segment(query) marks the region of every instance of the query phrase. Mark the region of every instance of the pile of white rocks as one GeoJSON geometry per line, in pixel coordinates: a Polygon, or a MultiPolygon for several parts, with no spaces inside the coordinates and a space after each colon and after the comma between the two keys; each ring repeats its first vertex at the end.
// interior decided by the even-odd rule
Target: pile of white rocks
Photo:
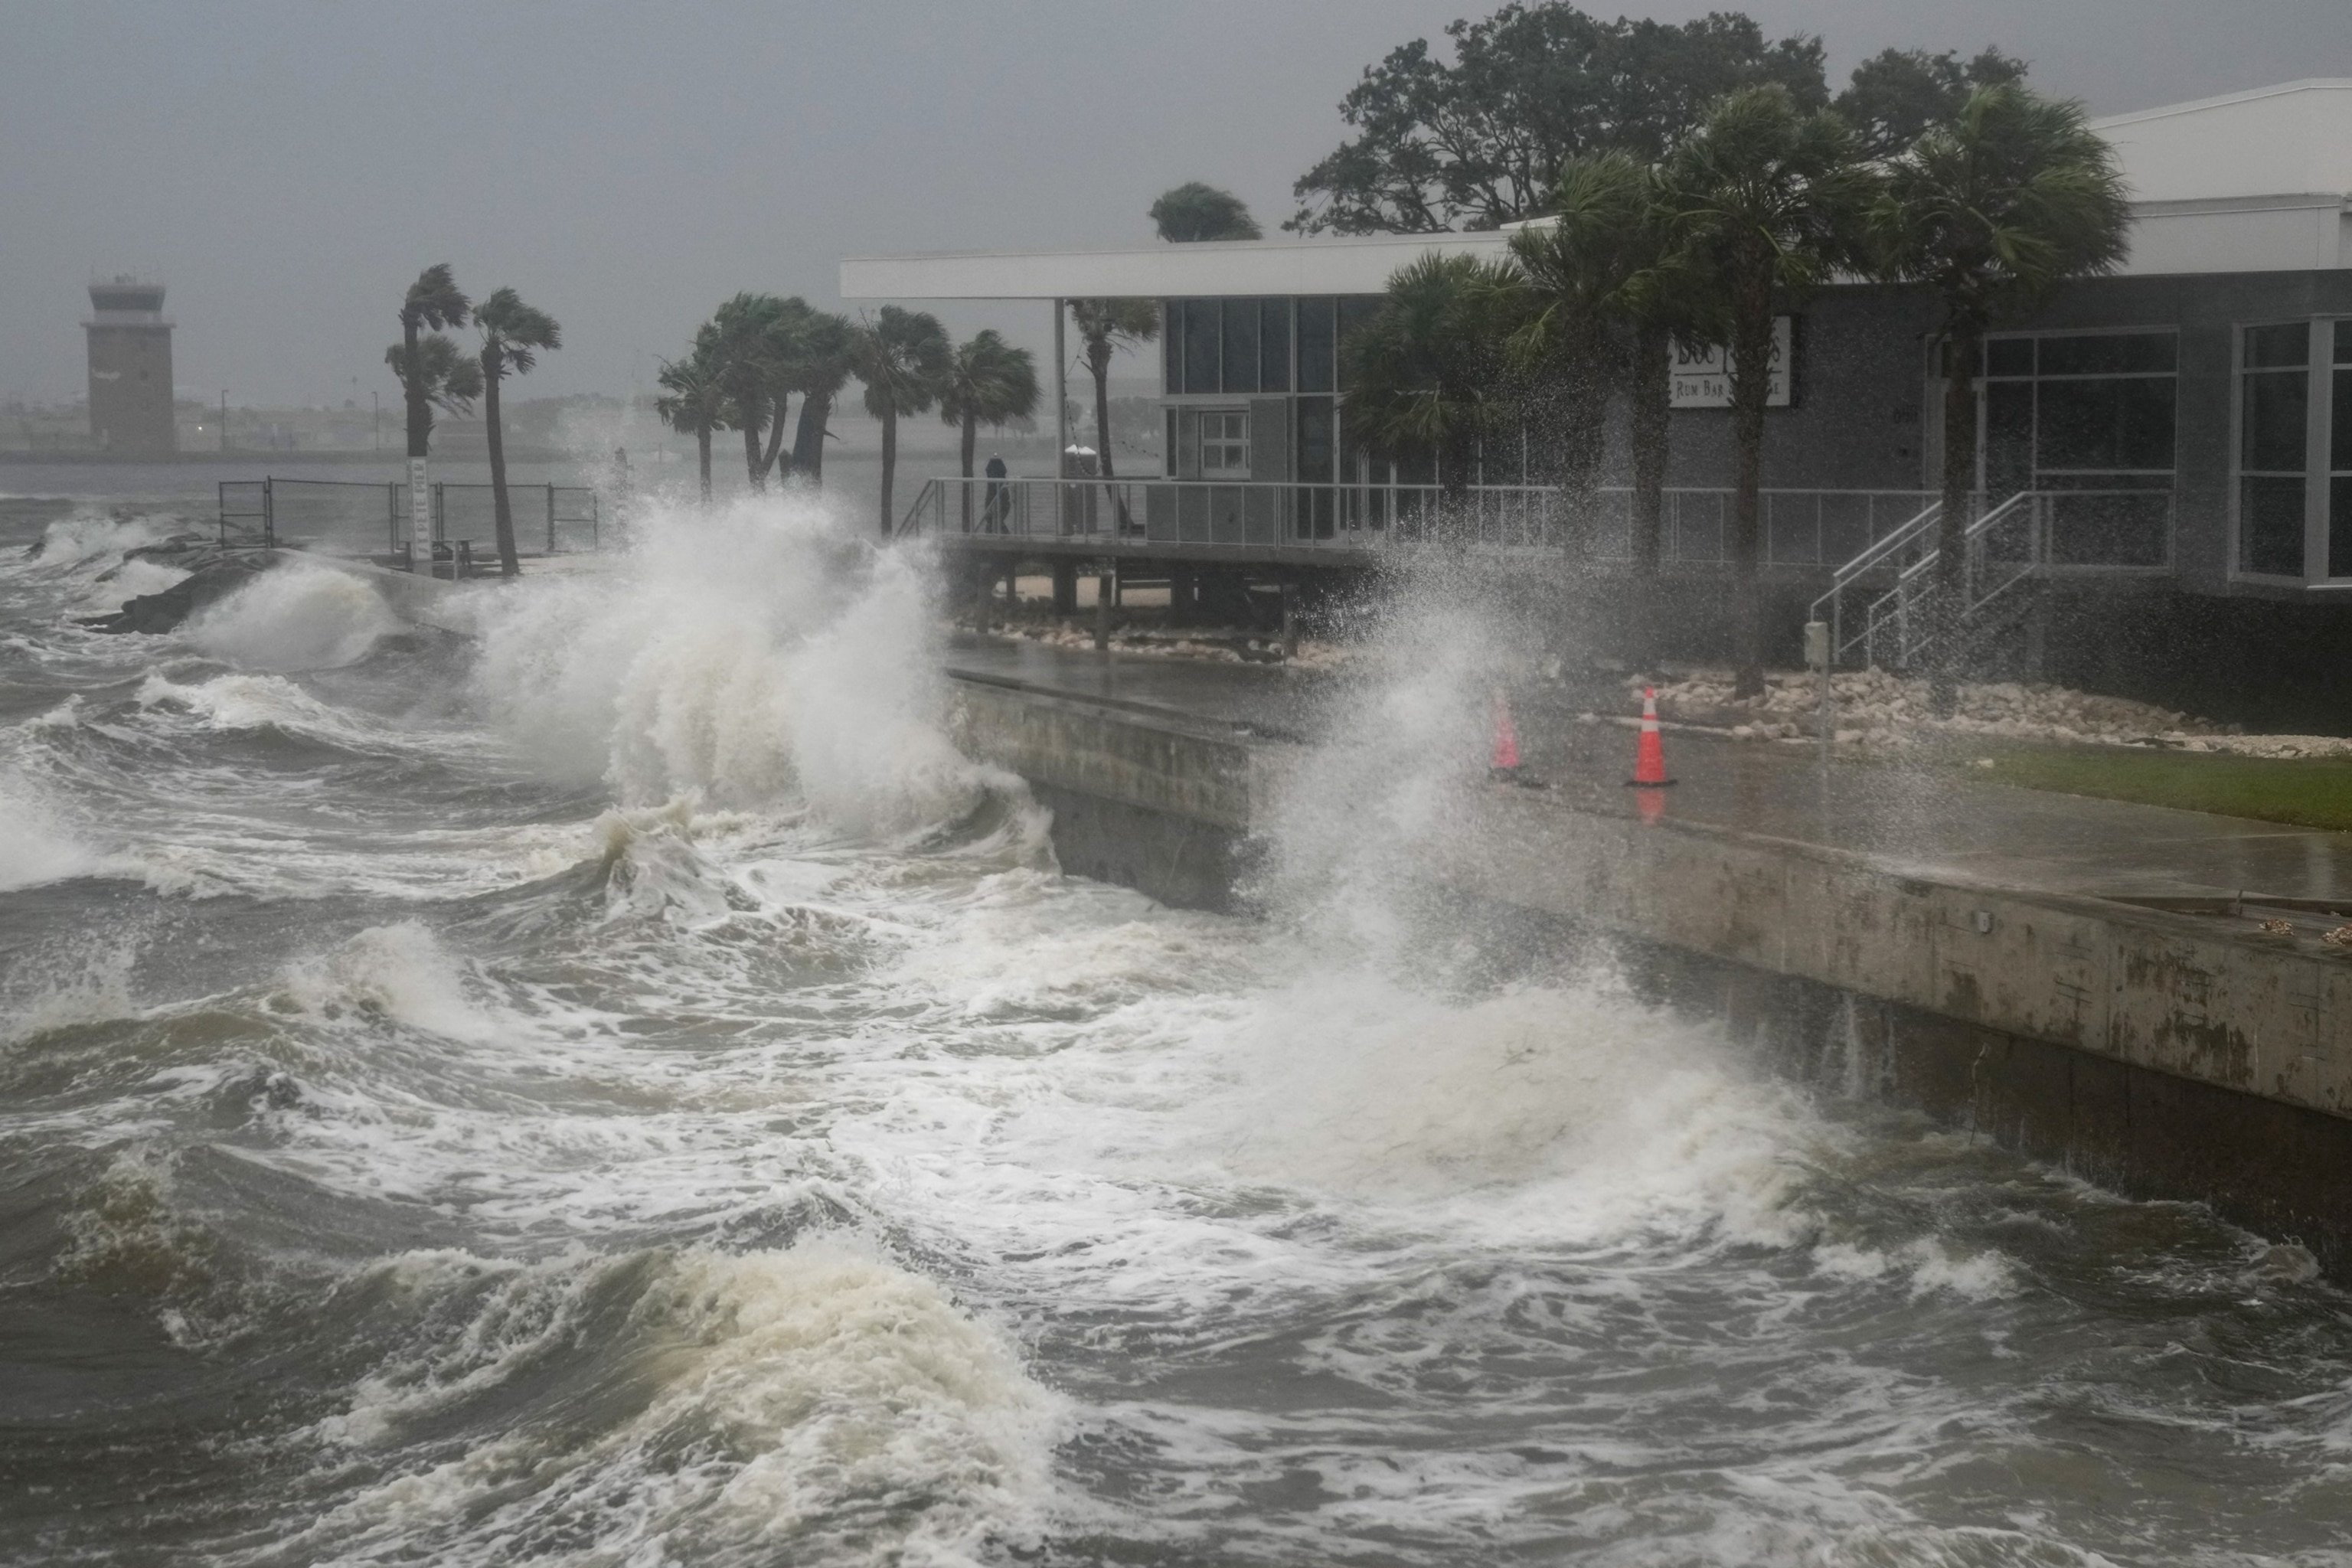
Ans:
{"type": "MultiPolygon", "coordinates": [[[[2256,735],[2152,705],[2042,683],[1963,682],[1954,715],[1942,719],[1932,712],[1927,679],[1873,669],[1833,676],[1837,742],[1861,747],[1899,747],[1936,737],[1979,736],[2058,743],[2137,746],[2279,758],[2352,756],[2352,740],[2326,736],[2256,735]]],[[[1664,713],[1723,728],[1742,740],[1796,740],[1814,737],[1819,698],[1818,678],[1810,673],[1769,673],[1762,697],[1735,700],[1731,671],[1701,669],[1657,687],[1664,713]]],[[[1641,682],[1633,681],[1629,689],[1638,699],[1641,682]]]]}
{"type": "MultiPolygon", "coordinates": [[[[1357,651],[1351,647],[1325,640],[1300,638],[1295,658],[1284,661],[1279,638],[1236,628],[1205,628],[1197,636],[1153,628],[1125,627],[1114,631],[1109,643],[1117,652],[1209,662],[1287,662],[1300,668],[1335,668],[1348,662],[1357,651]]],[[[1086,616],[1072,621],[1024,621],[996,626],[993,634],[1076,649],[1092,649],[1095,638],[1086,616]]]]}

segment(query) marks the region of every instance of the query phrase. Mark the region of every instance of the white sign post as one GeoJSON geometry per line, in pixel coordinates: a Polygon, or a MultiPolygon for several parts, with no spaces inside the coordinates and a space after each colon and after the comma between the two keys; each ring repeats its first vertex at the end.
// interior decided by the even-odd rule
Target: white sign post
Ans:
{"type": "MultiPolygon", "coordinates": [[[[1731,404],[1730,373],[1733,362],[1727,347],[1721,345],[1687,345],[1677,342],[1673,350],[1671,407],[1679,408],[1728,408],[1731,404]]],[[[1775,317],[1767,406],[1786,408],[1791,405],[1792,321],[1786,315],[1775,317]]]]}
{"type": "Polygon", "coordinates": [[[433,551],[430,510],[431,503],[427,474],[427,459],[423,457],[410,457],[408,460],[411,570],[433,576],[433,551]]]}

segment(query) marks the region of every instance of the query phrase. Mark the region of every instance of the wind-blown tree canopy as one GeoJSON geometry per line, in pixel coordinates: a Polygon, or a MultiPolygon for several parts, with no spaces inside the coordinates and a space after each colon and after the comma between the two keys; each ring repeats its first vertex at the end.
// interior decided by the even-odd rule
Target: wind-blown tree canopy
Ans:
{"type": "Polygon", "coordinates": [[[791,476],[800,481],[821,486],[824,448],[832,407],[853,372],[854,327],[842,315],[812,310],[799,324],[794,340],[794,351],[784,375],[785,385],[803,397],[789,459],[791,476]]]}
{"type": "Polygon", "coordinates": [[[700,500],[708,505],[712,496],[712,441],[714,433],[730,427],[730,396],[719,374],[717,328],[706,323],[698,332],[692,350],[685,359],[663,363],[656,380],[665,392],[656,400],[656,413],[669,427],[697,438],[700,500]]]}
{"type": "Polygon", "coordinates": [[[1832,112],[1807,110],[1783,88],[1769,84],[1727,94],[1670,154],[1664,170],[1676,232],[1695,265],[1712,277],[1720,289],[1728,350],[1735,472],[1730,546],[1740,591],[1735,620],[1736,695],[1749,696],[1763,690],[1759,561],[1761,450],[1770,377],[1776,312],[1793,305],[1842,265],[1858,265],[1864,253],[1864,226],[1876,180],[1848,126],[1832,112]]]}
{"type": "Polygon", "coordinates": [[[2028,64],[1990,47],[1964,62],[1954,50],[1939,54],[1889,48],[1857,66],[1848,87],[1838,94],[1832,106],[1854,129],[1866,153],[1880,157],[1904,149],[1930,126],[1948,123],[1957,118],[1973,92],[1980,88],[2023,80],[2028,64]]]}
{"type": "Polygon", "coordinates": [[[446,335],[436,332],[416,339],[413,349],[404,342],[389,345],[383,359],[400,383],[410,408],[411,455],[419,456],[433,426],[432,409],[457,415],[468,414],[484,389],[480,363],[446,335]],[[413,374],[411,366],[422,367],[413,374]]]}
{"type": "Polygon", "coordinates": [[[1432,253],[1402,267],[1391,277],[1380,308],[1350,335],[1343,350],[1349,373],[1349,416],[1373,447],[1391,455],[1434,454],[1440,484],[1451,494],[1466,489],[1479,437],[1515,411],[1506,348],[1525,298],[1513,263],[1432,253]]]}
{"type": "Polygon", "coordinates": [[[934,405],[948,384],[952,353],[947,333],[936,316],[887,304],[869,321],[859,323],[852,331],[853,371],[864,384],[864,405],[882,425],[882,466],[880,493],[880,531],[885,541],[891,536],[893,523],[892,493],[899,418],[920,414],[934,405]]]}
{"type": "Polygon", "coordinates": [[[512,288],[500,288],[474,310],[474,319],[483,337],[478,361],[484,387],[486,432],[493,489],[495,538],[503,576],[520,573],[508,487],[499,399],[500,384],[508,374],[526,374],[535,367],[537,353],[561,348],[561,327],[551,316],[524,302],[512,288]]]}
{"type": "Polygon", "coordinates": [[[1425,38],[1403,45],[1365,73],[1339,106],[1354,135],[1295,182],[1300,207],[1286,229],[1350,234],[1491,228],[1540,214],[1569,158],[1612,147],[1654,159],[1696,124],[1713,100],[1741,86],[1778,82],[1802,106],[1818,107],[1828,100],[1820,40],[1801,35],[1770,43],[1754,21],[1735,13],[1713,13],[1679,25],[1630,17],[1601,23],[1562,0],[1514,0],[1483,21],[1457,21],[1447,27],[1455,58],[1450,65],[1434,57],[1425,38]]]}
{"type": "Polygon", "coordinates": [[[719,305],[709,323],[715,333],[714,372],[725,387],[731,404],[727,423],[742,434],[748,480],[754,491],[762,489],[782,439],[787,390],[782,385],[795,351],[796,329],[811,312],[804,300],[782,299],[765,293],[741,292],[719,305]],[[773,430],[763,448],[761,434],[773,430]]]}
{"type": "Polygon", "coordinates": [[[2032,314],[2067,279],[2112,271],[2126,256],[2131,216],[2126,187],[2110,146],[2088,127],[2079,104],[2045,98],[2012,80],[1976,90],[1949,122],[1930,126],[1891,163],[1869,218],[1879,268],[1894,278],[1927,284],[1940,300],[1945,343],[1944,452],[1937,569],[1936,700],[1948,710],[1953,697],[1969,509],[1978,441],[1975,378],[1987,330],[2032,314]]]}
{"type": "Polygon", "coordinates": [[[1154,340],[1159,329],[1159,308],[1155,300],[1140,299],[1084,299],[1068,301],[1073,322],[1077,330],[1095,389],[1096,422],[1099,472],[1105,479],[1116,477],[1108,427],[1108,376],[1115,353],[1121,346],[1135,346],[1154,340]]]}
{"type": "Polygon", "coordinates": [[[420,361],[420,335],[426,330],[436,331],[465,325],[470,306],[466,295],[457,288],[450,264],[441,263],[425,268],[407,289],[399,314],[403,341],[386,358],[403,382],[405,402],[407,456],[413,458],[427,457],[432,423],[433,385],[429,362],[425,366],[428,374],[412,379],[403,372],[404,365],[420,361]]]}
{"type": "MultiPolygon", "coordinates": [[[[1039,400],[1039,385],[1033,355],[1026,350],[1011,345],[994,329],[986,329],[955,349],[939,403],[942,422],[960,430],[961,473],[967,480],[973,476],[978,427],[983,424],[995,426],[1033,415],[1039,400]]],[[[964,529],[971,531],[971,487],[964,486],[962,499],[964,529]]]]}
{"type": "Polygon", "coordinates": [[[1261,239],[1262,229],[1237,195],[1194,180],[1171,188],[1156,199],[1148,212],[1161,240],[1172,243],[1261,239]]]}

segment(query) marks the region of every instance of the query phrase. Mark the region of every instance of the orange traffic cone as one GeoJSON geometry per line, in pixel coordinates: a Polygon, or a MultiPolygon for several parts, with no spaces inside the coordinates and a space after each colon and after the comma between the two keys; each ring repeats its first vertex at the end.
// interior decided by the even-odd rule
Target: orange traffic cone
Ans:
{"type": "Polygon", "coordinates": [[[1652,788],[1672,785],[1675,781],[1666,775],[1654,688],[1645,688],[1643,711],[1640,726],[1634,775],[1628,783],[1633,787],[1652,788]]]}
{"type": "Polygon", "coordinates": [[[1507,697],[1498,689],[1494,695],[1495,729],[1489,775],[1501,781],[1516,778],[1520,765],[1520,758],[1515,726],[1507,697]]]}

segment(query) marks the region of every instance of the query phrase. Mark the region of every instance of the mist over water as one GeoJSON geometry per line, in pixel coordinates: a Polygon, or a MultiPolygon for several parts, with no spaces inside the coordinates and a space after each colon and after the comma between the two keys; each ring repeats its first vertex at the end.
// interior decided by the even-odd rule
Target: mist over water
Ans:
{"type": "Polygon", "coordinates": [[[952,750],[928,563],[857,542],[865,521],[797,498],[649,511],[614,571],[533,576],[467,596],[464,631],[408,625],[331,570],[271,573],[172,637],[102,637],[73,624],[126,589],[99,577],[171,520],[80,511],[26,525],[0,568],[0,1560],[230,1563],[1940,1563],[2327,1561],[2351,1522],[2352,1340],[2343,1296],[2192,1207],[2126,1203],[1958,1138],[1761,1079],[1712,1027],[1647,1005],[1600,954],[1537,953],[1420,890],[1480,778],[1487,675],[1512,640],[1439,584],[1383,619],[1387,649],[1277,810],[1251,919],[1194,915],[1059,874],[1026,790],[952,750]]]}

